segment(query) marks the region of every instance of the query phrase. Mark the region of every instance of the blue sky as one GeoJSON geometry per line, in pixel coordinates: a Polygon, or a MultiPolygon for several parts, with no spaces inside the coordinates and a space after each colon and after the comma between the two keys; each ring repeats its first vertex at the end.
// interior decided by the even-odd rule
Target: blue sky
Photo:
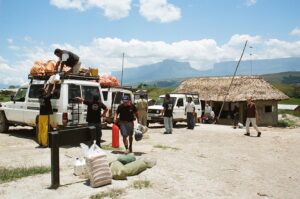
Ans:
{"type": "Polygon", "coordinates": [[[131,67],[158,62],[164,59],[172,59],[189,62],[193,67],[201,70],[211,68],[217,62],[237,59],[246,40],[252,48],[252,54],[250,58],[250,49],[246,50],[245,59],[258,59],[300,56],[300,1],[296,0],[25,0],[0,0],[0,66],[2,83],[9,84],[17,84],[26,82],[26,76],[34,61],[42,59],[47,60],[56,58],[53,54],[53,50],[58,47],[73,51],[81,57],[84,66],[97,66],[103,74],[120,68],[122,51],[126,54],[125,67],[131,67]]]}

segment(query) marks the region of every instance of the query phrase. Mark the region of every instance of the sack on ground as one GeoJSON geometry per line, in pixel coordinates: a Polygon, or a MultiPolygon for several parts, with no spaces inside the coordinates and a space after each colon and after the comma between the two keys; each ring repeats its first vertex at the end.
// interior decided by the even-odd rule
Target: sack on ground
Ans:
{"type": "Polygon", "coordinates": [[[81,147],[85,155],[86,165],[87,170],[90,181],[91,186],[93,187],[97,187],[109,184],[111,184],[112,178],[111,169],[110,171],[109,165],[106,154],[102,150],[102,149],[98,147],[94,140],[94,144],[89,148],[85,146],[87,145],[81,144],[81,147]]]}
{"type": "Polygon", "coordinates": [[[111,184],[112,178],[111,170],[110,170],[108,162],[106,155],[104,155],[98,154],[100,155],[95,155],[91,157],[86,157],[86,161],[88,174],[89,175],[90,183],[92,187],[97,187],[109,184],[111,184]]]}
{"type": "Polygon", "coordinates": [[[143,136],[143,134],[140,130],[136,129],[134,131],[134,136],[136,141],[138,141],[142,140],[143,136]]]}
{"type": "Polygon", "coordinates": [[[144,161],[146,163],[147,167],[147,168],[151,168],[156,165],[156,159],[147,157],[142,158],[140,160],[144,161]]]}
{"type": "Polygon", "coordinates": [[[113,161],[110,166],[112,174],[113,179],[118,180],[125,180],[127,179],[127,175],[124,165],[119,161],[113,161]]]}
{"type": "Polygon", "coordinates": [[[119,161],[124,165],[125,165],[136,160],[136,157],[133,155],[128,154],[126,155],[121,155],[116,159],[119,161]]]}
{"type": "Polygon", "coordinates": [[[136,127],[136,128],[144,134],[147,133],[148,129],[149,128],[138,123],[136,127]]]}
{"type": "Polygon", "coordinates": [[[136,161],[129,163],[124,166],[125,168],[125,170],[128,176],[132,176],[137,175],[143,171],[147,169],[147,167],[146,163],[142,160],[136,160],[136,161]]]}

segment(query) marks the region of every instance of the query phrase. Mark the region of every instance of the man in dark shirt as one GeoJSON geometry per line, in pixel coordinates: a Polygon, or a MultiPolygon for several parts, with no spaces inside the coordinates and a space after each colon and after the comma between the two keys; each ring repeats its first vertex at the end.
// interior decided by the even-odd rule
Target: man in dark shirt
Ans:
{"type": "Polygon", "coordinates": [[[59,49],[55,49],[54,53],[58,58],[59,56],[59,61],[57,62],[56,67],[57,71],[60,72],[62,71],[64,66],[67,65],[65,66],[71,67],[71,71],[67,73],[78,74],[80,70],[81,63],[79,59],[79,56],[69,51],[59,49]]]}
{"type": "Polygon", "coordinates": [[[102,131],[101,126],[101,117],[105,117],[106,114],[108,110],[106,106],[98,99],[100,99],[98,95],[94,95],[92,101],[89,101],[79,97],[76,97],[76,99],[88,106],[87,112],[87,116],[86,121],[87,121],[89,126],[94,126],[96,129],[96,143],[100,148],[101,146],[102,131]],[[103,114],[101,114],[101,109],[104,110],[103,114]]]}
{"type": "Polygon", "coordinates": [[[165,134],[172,134],[173,124],[172,118],[173,114],[173,103],[171,99],[169,94],[166,94],[164,103],[163,104],[163,109],[162,113],[164,117],[164,125],[166,130],[167,131],[163,133],[165,134]]]}
{"type": "Polygon", "coordinates": [[[260,137],[261,135],[261,133],[258,128],[256,124],[256,122],[258,119],[258,115],[256,109],[255,103],[253,102],[251,97],[250,96],[247,100],[247,111],[246,128],[246,134],[244,135],[249,136],[250,136],[250,128],[249,130],[250,122],[252,125],[256,130],[258,134],[257,133],[257,137],[260,137]]]}
{"type": "Polygon", "coordinates": [[[38,134],[37,136],[39,145],[44,147],[48,146],[48,139],[49,121],[52,127],[52,128],[56,128],[56,124],[55,120],[53,116],[53,112],[51,104],[51,100],[54,90],[54,89],[50,92],[46,89],[45,88],[41,88],[40,91],[39,101],[40,105],[40,113],[38,117],[38,134]]]}
{"type": "Polygon", "coordinates": [[[128,97],[124,95],[122,98],[122,104],[119,105],[116,112],[115,111],[114,119],[114,123],[117,123],[117,118],[119,114],[119,125],[121,133],[123,138],[123,142],[126,149],[125,153],[128,154],[126,153],[132,152],[133,132],[134,130],[134,121],[137,117],[138,119],[138,115],[136,107],[132,104],[128,97]],[[129,138],[129,148],[128,145],[128,136],[129,138]],[[136,117],[136,118],[134,117],[135,115],[136,117]]]}

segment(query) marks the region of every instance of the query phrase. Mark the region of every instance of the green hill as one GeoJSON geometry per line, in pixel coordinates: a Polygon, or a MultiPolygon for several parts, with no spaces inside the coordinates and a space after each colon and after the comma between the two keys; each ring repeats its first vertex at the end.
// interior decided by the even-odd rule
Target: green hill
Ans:
{"type": "Polygon", "coordinates": [[[300,72],[298,71],[294,71],[290,72],[284,72],[280,73],[266,74],[261,76],[267,81],[272,84],[281,84],[279,83],[288,84],[299,84],[300,82],[300,72]]]}

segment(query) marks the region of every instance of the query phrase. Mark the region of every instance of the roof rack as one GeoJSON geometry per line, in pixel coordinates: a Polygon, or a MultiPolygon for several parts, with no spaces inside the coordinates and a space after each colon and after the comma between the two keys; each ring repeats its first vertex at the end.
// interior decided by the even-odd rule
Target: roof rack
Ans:
{"type": "MultiPolygon", "coordinates": [[[[68,79],[82,80],[86,80],[89,81],[94,80],[98,82],[99,82],[99,76],[87,76],[77,75],[69,74],[71,75],[61,76],[61,80],[68,79]]],[[[28,75],[28,79],[30,79],[32,84],[33,79],[34,80],[47,80],[49,79],[51,75],[39,75],[35,76],[31,75],[28,75]]]]}
{"type": "Polygon", "coordinates": [[[123,89],[132,90],[133,89],[132,86],[105,86],[101,85],[102,88],[106,88],[111,89],[116,88],[123,89]]]}
{"type": "Polygon", "coordinates": [[[173,92],[168,94],[179,94],[192,95],[199,95],[199,93],[197,92],[173,92]]]}

